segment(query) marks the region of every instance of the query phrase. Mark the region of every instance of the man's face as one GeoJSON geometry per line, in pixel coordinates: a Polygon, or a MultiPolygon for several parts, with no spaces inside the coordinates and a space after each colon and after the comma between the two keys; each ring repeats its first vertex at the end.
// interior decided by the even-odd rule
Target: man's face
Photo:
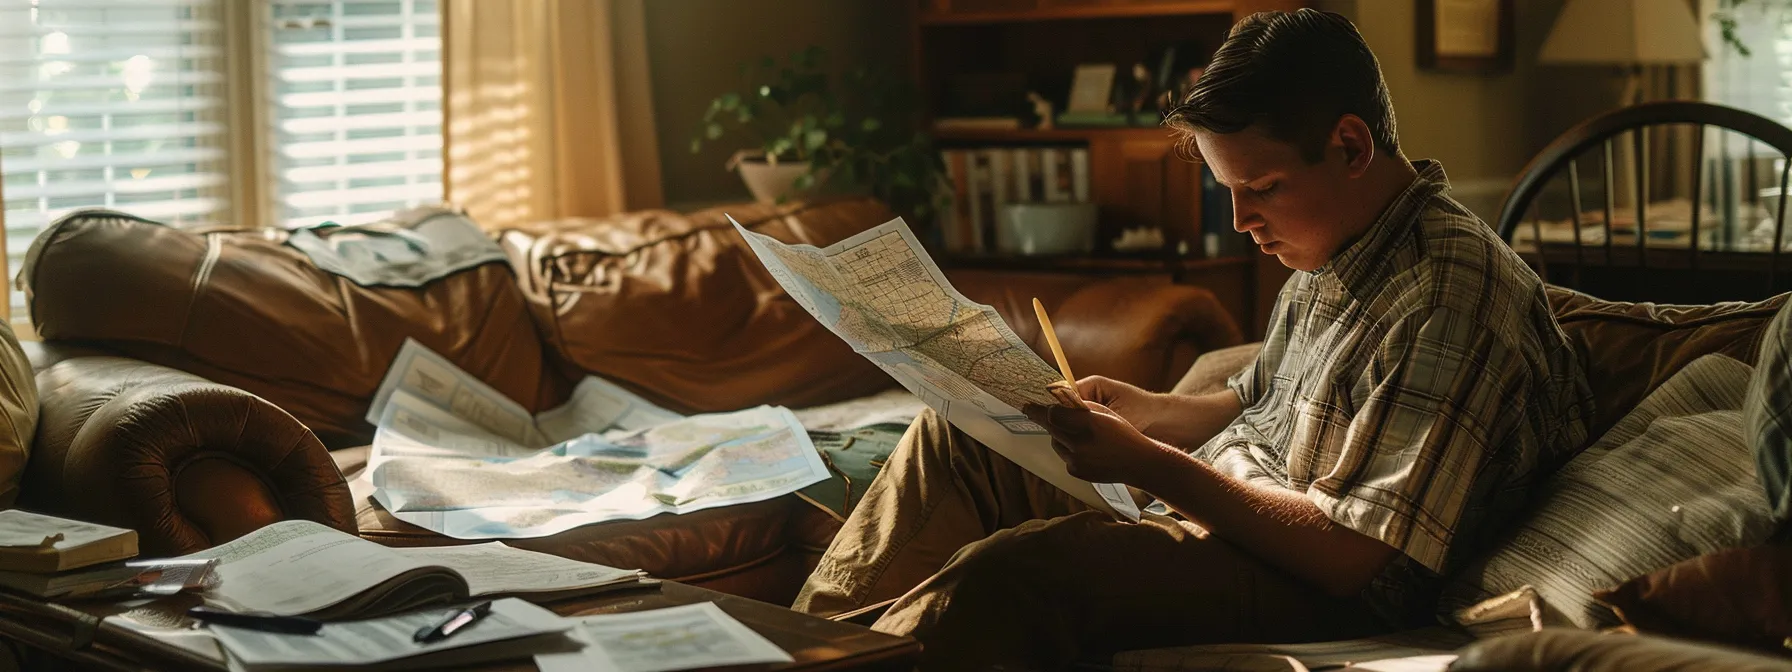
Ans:
{"type": "Polygon", "coordinates": [[[1353,179],[1336,134],[1329,139],[1322,162],[1308,164],[1295,145],[1269,136],[1256,125],[1238,133],[1224,134],[1196,131],[1196,142],[1202,157],[1218,181],[1231,189],[1236,230],[1250,234],[1263,253],[1276,255],[1281,263],[1296,270],[1311,271],[1325,264],[1362,226],[1351,226],[1345,220],[1349,207],[1340,207],[1353,179]]]}

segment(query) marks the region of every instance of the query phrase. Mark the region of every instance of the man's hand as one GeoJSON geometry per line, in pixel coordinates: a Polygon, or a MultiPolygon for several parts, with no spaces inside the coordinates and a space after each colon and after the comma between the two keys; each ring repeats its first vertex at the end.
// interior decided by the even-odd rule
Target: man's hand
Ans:
{"type": "Polygon", "coordinates": [[[1095,483],[1121,483],[1144,489],[1153,474],[1163,474],[1166,461],[1189,459],[1179,451],[1150,438],[1108,406],[1085,400],[1086,409],[1077,409],[1060,406],[1029,406],[1023,410],[1029,418],[1045,427],[1053,438],[1053,447],[1064,460],[1070,475],[1095,483]]]}
{"type": "Polygon", "coordinates": [[[1127,421],[1142,433],[1148,433],[1152,425],[1158,423],[1165,406],[1164,395],[1152,393],[1134,385],[1101,376],[1087,376],[1076,382],[1077,392],[1083,399],[1103,406],[1127,421]]]}

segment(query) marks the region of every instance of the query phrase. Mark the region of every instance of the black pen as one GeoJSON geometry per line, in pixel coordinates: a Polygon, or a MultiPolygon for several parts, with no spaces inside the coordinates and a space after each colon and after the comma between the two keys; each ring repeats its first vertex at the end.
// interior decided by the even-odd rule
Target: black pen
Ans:
{"type": "Polygon", "coordinates": [[[313,619],[295,616],[240,614],[216,610],[201,605],[190,609],[186,612],[188,616],[210,624],[288,634],[316,635],[321,628],[322,622],[313,619]]]}
{"type": "Polygon", "coordinates": [[[493,603],[489,600],[454,612],[436,624],[422,627],[413,636],[414,642],[425,643],[442,640],[462,630],[488,615],[493,603]]]}

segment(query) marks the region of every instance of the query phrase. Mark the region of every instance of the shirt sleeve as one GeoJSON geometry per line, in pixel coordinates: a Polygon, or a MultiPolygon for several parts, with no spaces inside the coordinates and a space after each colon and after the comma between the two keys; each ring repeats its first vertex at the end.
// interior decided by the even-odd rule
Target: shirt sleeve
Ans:
{"type": "Polygon", "coordinates": [[[1447,552],[1464,514],[1494,463],[1510,466],[1528,450],[1534,462],[1536,448],[1507,441],[1527,406],[1529,370],[1523,357],[1470,315],[1444,308],[1432,308],[1402,319],[1388,334],[1357,384],[1368,391],[1350,422],[1333,468],[1310,484],[1306,494],[1336,523],[1385,542],[1434,572],[1442,572],[1447,552]],[[1516,451],[1512,454],[1496,455],[1496,450],[1516,451]]]}

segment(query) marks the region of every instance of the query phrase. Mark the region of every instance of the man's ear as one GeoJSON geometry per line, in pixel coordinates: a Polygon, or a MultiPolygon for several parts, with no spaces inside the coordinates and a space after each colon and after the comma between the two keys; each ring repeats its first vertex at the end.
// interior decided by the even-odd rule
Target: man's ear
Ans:
{"type": "Polygon", "coordinates": [[[1373,137],[1367,125],[1361,118],[1351,114],[1344,114],[1334,128],[1332,141],[1335,146],[1341,147],[1348,174],[1353,178],[1359,177],[1365,173],[1374,157],[1376,148],[1373,137]]]}

